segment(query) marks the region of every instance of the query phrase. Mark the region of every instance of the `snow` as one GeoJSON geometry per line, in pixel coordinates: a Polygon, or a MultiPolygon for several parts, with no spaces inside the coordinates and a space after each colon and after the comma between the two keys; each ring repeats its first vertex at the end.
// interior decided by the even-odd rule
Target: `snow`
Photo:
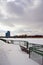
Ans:
{"type": "Polygon", "coordinates": [[[2,39],[11,40],[17,40],[28,41],[30,43],[39,44],[43,45],[43,38],[4,38],[2,39]]]}
{"type": "Polygon", "coordinates": [[[29,55],[21,51],[21,50],[19,45],[10,44],[4,43],[4,42],[0,40],[0,65],[40,65],[34,61],[33,60],[29,58],[29,55]]]}

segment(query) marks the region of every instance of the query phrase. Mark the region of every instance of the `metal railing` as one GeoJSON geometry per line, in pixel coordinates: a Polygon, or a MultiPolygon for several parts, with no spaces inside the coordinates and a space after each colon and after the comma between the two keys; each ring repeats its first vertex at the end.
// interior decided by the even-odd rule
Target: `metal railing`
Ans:
{"type": "Polygon", "coordinates": [[[35,61],[41,65],[43,65],[43,45],[35,45],[37,44],[34,45],[33,43],[32,47],[29,48],[29,58],[33,59],[35,61]]]}

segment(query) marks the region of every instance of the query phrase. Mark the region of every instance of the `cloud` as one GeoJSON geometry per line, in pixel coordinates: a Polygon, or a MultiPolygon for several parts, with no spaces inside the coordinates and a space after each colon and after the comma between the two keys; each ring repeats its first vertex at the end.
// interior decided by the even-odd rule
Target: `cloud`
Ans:
{"type": "Polygon", "coordinates": [[[31,34],[33,32],[33,33],[36,33],[34,31],[37,31],[38,33],[40,32],[40,33],[43,32],[42,30],[43,30],[43,0],[4,0],[4,1],[3,0],[0,0],[0,22],[1,24],[0,25],[2,25],[2,26],[0,26],[3,31],[3,28],[2,27],[4,27],[4,30],[12,30],[13,27],[13,30],[16,30],[14,28],[16,28],[17,31],[19,31],[19,32],[25,32],[27,33],[31,31],[31,34]],[[24,31],[24,29],[28,29],[28,31],[26,30],[24,31]],[[19,27],[21,25],[21,27],[19,27]],[[40,31],[41,31],[41,32],[40,31]]]}
{"type": "Polygon", "coordinates": [[[24,13],[23,8],[22,6],[17,4],[18,3],[10,2],[8,3],[7,4],[7,12],[8,12],[15,15],[15,14],[18,15],[22,15],[24,13]]]}

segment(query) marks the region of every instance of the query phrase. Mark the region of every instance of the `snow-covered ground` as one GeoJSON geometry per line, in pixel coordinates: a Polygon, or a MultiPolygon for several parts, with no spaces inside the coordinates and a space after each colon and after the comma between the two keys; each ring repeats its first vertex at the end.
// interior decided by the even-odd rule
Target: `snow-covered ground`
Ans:
{"type": "Polygon", "coordinates": [[[10,44],[4,43],[4,42],[0,40],[0,65],[40,65],[31,59],[29,59],[29,55],[21,51],[20,47],[19,46],[19,45],[10,44]]]}

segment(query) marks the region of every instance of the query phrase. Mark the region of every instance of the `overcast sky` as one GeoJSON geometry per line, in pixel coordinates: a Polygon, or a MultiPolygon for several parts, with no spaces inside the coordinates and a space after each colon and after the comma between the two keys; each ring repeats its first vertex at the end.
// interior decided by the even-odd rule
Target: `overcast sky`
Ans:
{"type": "Polygon", "coordinates": [[[3,33],[7,31],[8,30],[12,31],[11,32],[11,34],[15,35],[16,34],[24,34],[24,33],[29,35],[30,34],[34,35],[35,34],[43,34],[43,0],[0,0],[0,34],[3,35],[3,33]]]}

